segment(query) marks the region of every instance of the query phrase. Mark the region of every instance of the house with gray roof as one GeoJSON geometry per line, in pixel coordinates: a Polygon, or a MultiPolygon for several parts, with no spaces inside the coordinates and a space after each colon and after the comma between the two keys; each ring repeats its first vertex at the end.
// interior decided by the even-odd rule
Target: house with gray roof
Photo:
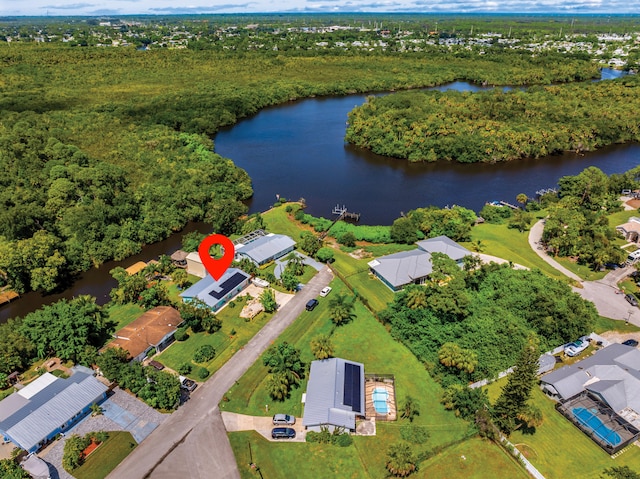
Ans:
{"type": "Polygon", "coordinates": [[[432,271],[432,265],[431,258],[433,253],[442,253],[448,256],[462,267],[464,257],[472,254],[471,252],[446,236],[432,238],[417,242],[418,249],[388,255],[375,259],[368,263],[371,272],[393,291],[397,291],[409,284],[423,284],[432,271]]]}
{"type": "Polygon", "coordinates": [[[353,432],[356,427],[356,417],[365,417],[365,388],[364,365],[359,363],[339,358],[324,359],[311,362],[310,374],[306,392],[303,419],[303,424],[307,430],[319,432],[323,426],[332,431],[337,428],[353,432]]]}
{"type": "Polygon", "coordinates": [[[294,250],[296,244],[294,240],[285,235],[271,233],[262,236],[256,235],[246,242],[240,242],[235,245],[235,256],[238,261],[244,258],[248,258],[258,266],[260,266],[283,256],[294,250]]]}
{"type": "Polygon", "coordinates": [[[102,402],[106,397],[107,387],[92,375],[81,372],[75,372],[68,378],[59,378],[49,373],[44,374],[18,391],[12,394],[0,402],[0,434],[4,439],[29,452],[35,452],[42,448],[59,434],[64,432],[88,413],[92,405],[102,402]]]}
{"type": "Polygon", "coordinates": [[[202,301],[210,307],[213,311],[217,311],[229,301],[248,286],[250,279],[250,275],[240,269],[234,268],[228,268],[220,279],[216,280],[208,274],[201,280],[196,283],[180,294],[184,302],[189,302],[198,299],[202,301]]]}
{"type": "Polygon", "coordinates": [[[615,343],[576,363],[542,376],[541,387],[546,394],[559,401],[558,410],[609,453],[613,454],[635,440],[640,434],[640,350],[634,347],[615,343]]]}

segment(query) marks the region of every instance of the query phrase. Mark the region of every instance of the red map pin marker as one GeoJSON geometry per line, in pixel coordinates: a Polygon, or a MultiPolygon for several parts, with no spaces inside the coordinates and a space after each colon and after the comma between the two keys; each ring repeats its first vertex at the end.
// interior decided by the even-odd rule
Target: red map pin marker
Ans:
{"type": "Polygon", "coordinates": [[[199,245],[198,252],[201,260],[205,268],[208,272],[216,281],[220,279],[232,263],[235,253],[235,247],[231,240],[225,236],[220,234],[214,234],[205,238],[199,245]],[[218,244],[223,248],[224,252],[223,256],[217,259],[211,257],[209,250],[214,244],[218,244]]]}

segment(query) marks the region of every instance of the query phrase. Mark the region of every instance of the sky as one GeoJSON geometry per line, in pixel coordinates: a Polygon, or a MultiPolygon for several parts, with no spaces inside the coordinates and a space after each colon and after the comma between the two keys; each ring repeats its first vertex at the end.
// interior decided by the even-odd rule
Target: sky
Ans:
{"type": "Polygon", "coordinates": [[[371,12],[472,13],[549,13],[582,14],[591,13],[640,14],[640,0],[241,0],[237,3],[226,0],[126,0],[95,1],[91,0],[0,0],[0,16],[58,16],[87,15],[98,16],[140,14],[154,15],[185,14],[300,12],[371,12]]]}

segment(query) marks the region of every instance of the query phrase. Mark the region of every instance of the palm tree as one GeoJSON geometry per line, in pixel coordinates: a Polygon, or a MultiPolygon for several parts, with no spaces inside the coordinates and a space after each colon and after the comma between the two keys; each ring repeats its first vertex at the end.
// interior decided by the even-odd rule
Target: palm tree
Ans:
{"type": "Polygon", "coordinates": [[[289,384],[285,375],[281,374],[271,374],[268,380],[267,387],[269,394],[273,399],[282,401],[288,397],[289,393],[289,384]]]}
{"type": "Polygon", "coordinates": [[[333,357],[334,353],[334,347],[328,335],[321,335],[316,337],[312,340],[310,344],[311,350],[314,355],[316,359],[320,360],[329,358],[333,357]]]}
{"type": "Polygon", "coordinates": [[[392,474],[398,477],[406,477],[416,470],[416,464],[417,460],[409,444],[407,443],[394,443],[389,449],[387,454],[388,458],[386,466],[388,471],[392,474]]]}
{"type": "Polygon", "coordinates": [[[349,298],[345,295],[336,294],[329,302],[329,312],[334,323],[339,326],[347,323],[356,318],[354,311],[354,302],[347,299],[349,298]]]}
{"type": "Polygon", "coordinates": [[[419,403],[410,396],[407,396],[403,405],[401,409],[401,417],[407,419],[412,422],[416,415],[419,415],[419,403]]]}
{"type": "Polygon", "coordinates": [[[299,256],[292,252],[287,259],[288,259],[287,265],[287,269],[290,268],[292,273],[296,276],[301,276],[304,272],[304,264],[303,260],[299,256]]]}
{"type": "Polygon", "coordinates": [[[425,308],[427,305],[427,297],[425,289],[422,287],[413,287],[407,292],[406,299],[406,304],[408,308],[413,309],[425,308]]]}
{"type": "Polygon", "coordinates": [[[517,195],[516,200],[517,202],[523,204],[521,205],[526,205],[527,201],[528,203],[528,198],[526,194],[522,193],[521,193],[517,195]]]}

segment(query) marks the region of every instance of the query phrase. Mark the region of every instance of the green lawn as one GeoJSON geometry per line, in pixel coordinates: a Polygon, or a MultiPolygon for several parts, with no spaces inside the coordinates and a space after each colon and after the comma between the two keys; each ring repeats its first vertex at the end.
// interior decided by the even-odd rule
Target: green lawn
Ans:
{"type": "Polygon", "coordinates": [[[108,439],[97,448],[87,459],[83,465],[73,471],[73,476],[77,479],[103,479],[138,445],[129,432],[121,431],[113,431],[108,433],[109,435],[108,439]]]}
{"type": "MultiPolygon", "coordinates": [[[[356,316],[353,322],[335,329],[332,338],[335,348],[335,355],[364,363],[366,372],[394,374],[396,381],[396,397],[400,406],[408,394],[420,402],[420,412],[413,424],[427,429],[431,435],[426,444],[414,447],[418,452],[454,441],[464,436],[468,429],[468,424],[446,411],[439,403],[441,388],[430,377],[422,365],[406,347],[392,339],[383,325],[376,321],[362,303],[356,302],[356,316]]],[[[322,471],[342,465],[341,477],[360,477],[366,471],[365,477],[382,478],[387,476],[384,460],[389,444],[400,439],[400,425],[410,424],[403,420],[392,423],[377,422],[377,437],[355,437],[353,446],[346,448],[308,444],[286,444],[264,445],[265,441],[256,435],[246,434],[231,434],[232,442],[239,465],[247,464],[248,441],[253,449],[264,450],[265,459],[253,459],[261,467],[264,477],[272,478],[287,477],[287,469],[277,465],[294,462],[303,455],[305,459],[305,467],[312,471],[322,471]],[[332,459],[326,459],[329,452],[332,459]]],[[[266,386],[267,371],[259,359],[228,393],[220,405],[221,409],[253,415],[270,415],[277,412],[290,413],[300,417],[302,413],[301,397],[306,387],[306,383],[293,390],[290,398],[283,402],[275,402],[267,395],[266,386]]],[[[279,339],[296,345],[301,351],[301,356],[308,364],[313,358],[308,344],[315,335],[330,332],[333,326],[328,316],[327,303],[331,296],[347,291],[346,286],[337,278],[332,283],[333,290],[328,298],[320,298],[320,305],[312,312],[304,312],[283,334],[279,339]]],[[[337,477],[316,472],[312,477],[337,477]]],[[[252,474],[248,469],[242,474],[252,474]]]]}
{"type": "MultiPolygon", "coordinates": [[[[255,335],[273,315],[262,312],[249,321],[239,317],[240,313],[245,302],[244,298],[235,300],[236,305],[233,309],[228,306],[218,313],[217,317],[222,320],[222,328],[213,335],[205,332],[193,333],[189,330],[190,337],[184,342],[175,342],[155,358],[172,369],[177,370],[183,363],[189,363],[193,366],[202,366],[207,368],[211,374],[215,372],[255,335]],[[195,350],[206,343],[213,346],[217,354],[211,361],[204,363],[193,363],[192,358],[195,350]],[[235,334],[231,334],[235,329],[235,334]]],[[[197,379],[194,375],[188,375],[193,379],[197,379]]]]}
{"type": "Polygon", "coordinates": [[[295,241],[299,240],[301,231],[302,232],[306,230],[298,226],[297,222],[289,218],[288,214],[285,210],[286,206],[279,206],[273,208],[262,214],[262,215],[267,231],[282,234],[288,235],[295,241]]]}
{"type": "MultiPolygon", "coordinates": [[[[472,241],[481,241],[481,252],[487,254],[502,258],[532,269],[537,268],[550,277],[566,281],[566,277],[548,264],[538,256],[536,252],[532,250],[528,242],[528,231],[522,233],[514,229],[509,229],[506,224],[492,224],[484,223],[473,227],[471,231],[471,237],[472,241]]],[[[470,248],[470,243],[463,243],[468,248],[470,248]]]]}
{"type": "Polygon", "coordinates": [[[328,445],[301,443],[280,443],[267,441],[255,431],[230,433],[229,438],[236,457],[241,478],[260,478],[258,471],[249,467],[252,461],[260,470],[264,479],[290,478],[301,479],[335,478],[356,479],[366,479],[370,477],[366,472],[365,466],[354,452],[354,446],[344,448],[328,445]]]}
{"type": "Polygon", "coordinates": [[[640,328],[632,324],[625,324],[625,322],[620,320],[616,320],[599,316],[597,322],[594,326],[594,332],[599,334],[603,332],[613,330],[625,333],[630,332],[635,332],[640,331],[640,328]]]}
{"type": "Polygon", "coordinates": [[[113,305],[108,306],[107,310],[110,320],[115,322],[115,327],[114,332],[129,324],[145,312],[144,308],[136,304],[129,303],[122,305],[113,305]]]}
{"type": "MultiPolygon", "coordinates": [[[[549,479],[559,479],[567,476],[567,471],[571,471],[571,475],[588,479],[598,479],[605,468],[628,465],[631,469],[636,471],[640,470],[640,449],[632,446],[620,456],[614,460],[560,413],[555,410],[555,402],[546,397],[539,388],[535,388],[532,397],[533,404],[542,411],[544,420],[542,425],[532,434],[524,434],[518,430],[509,437],[511,442],[521,448],[523,453],[543,475],[549,479]]],[[[500,390],[507,379],[503,379],[489,386],[489,395],[492,402],[499,396],[500,390]]]]}
{"type": "Polygon", "coordinates": [[[528,474],[521,465],[502,448],[490,441],[479,438],[473,438],[447,449],[442,453],[422,464],[419,470],[419,476],[431,479],[460,478],[470,479],[501,478],[529,478],[528,474]]]}
{"type": "Polygon", "coordinates": [[[609,272],[609,270],[599,271],[594,271],[589,265],[580,264],[565,257],[554,257],[554,259],[563,266],[577,275],[584,280],[589,281],[593,281],[601,279],[609,272]]]}

